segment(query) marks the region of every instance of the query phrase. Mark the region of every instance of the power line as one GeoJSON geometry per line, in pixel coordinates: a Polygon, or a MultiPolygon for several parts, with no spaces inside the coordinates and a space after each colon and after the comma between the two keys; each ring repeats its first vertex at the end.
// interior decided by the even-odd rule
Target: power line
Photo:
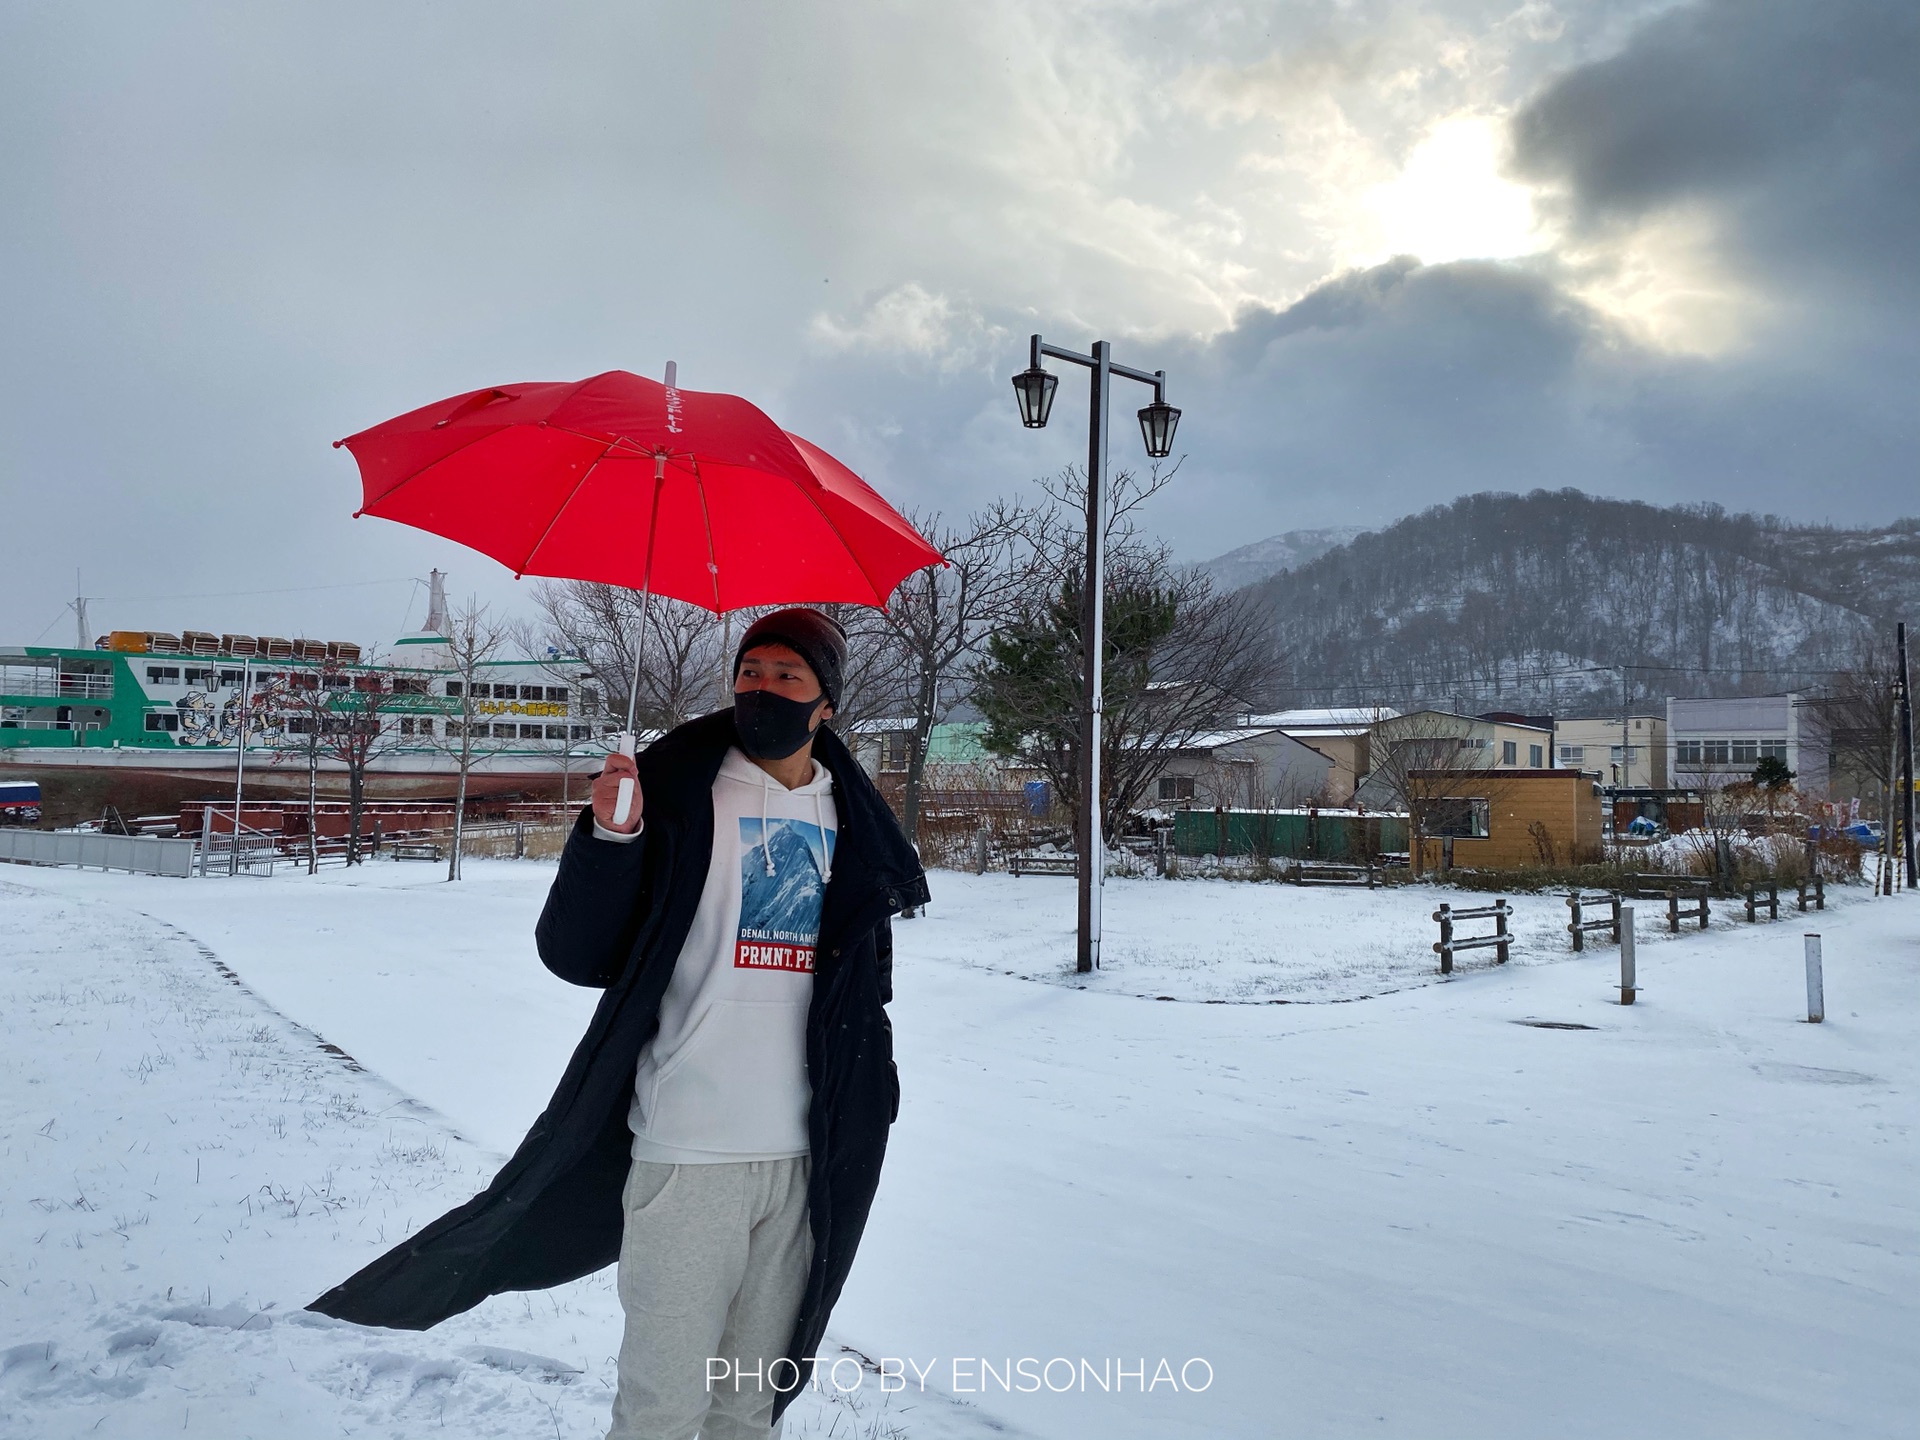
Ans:
{"type": "Polygon", "coordinates": [[[312,586],[148,596],[96,596],[87,598],[104,603],[140,603],[182,600],[304,593],[352,588],[363,588],[404,583],[419,584],[418,578],[409,576],[357,582],[312,586]]]}

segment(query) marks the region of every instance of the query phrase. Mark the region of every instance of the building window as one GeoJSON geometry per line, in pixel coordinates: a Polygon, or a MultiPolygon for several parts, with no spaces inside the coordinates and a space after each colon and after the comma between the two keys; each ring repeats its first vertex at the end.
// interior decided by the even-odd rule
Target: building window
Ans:
{"type": "Polygon", "coordinates": [[[1697,766],[1702,763],[1702,742],[1698,740],[1682,740],[1675,743],[1675,764],[1697,766]]]}
{"type": "Polygon", "coordinates": [[[1194,777],[1187,775],[1169,775],[1160,777],[1158,781],[1157,796],[1160,801],[1170,801],[1191,800],[1194,795],[1194,777]]]}
{"type": "MultiPolygon", "coordinates": [[[[1637,762],[1639,746],[1626,746],[1624,750],[1625,763],[1631,764],[1637,762]]],[[[1623,756],[1623,747],[1616,745],[1609,747],[1609,759],[1614,763],[1621,763],[1623,756]]]]}
{"type": "Polygon", "coordinates": [[[180,683],[181,673],[178,667],[150,666],[146,667],[147,683],[168,685],[180,683]]]}
{"type": "Polygon", "coordinates": [[[1731,760],[1735,765],[1750,766],[1758,760],[1758,741],[1750,739],[1737,739],[1731,742],[1731,760]]]}
{"type": "Polygon", "coordinates": [[[1585,746],[1581,745],[1561,745],[1558,749],[1559,760],[1562,765],[1571,765],[1576,766],[1583,763],[1585,746]]]}
{"type": "Polygon", "coordinates": [[[1511,765],[1517,764],[1518,749],[1517,742],[1511,741],[1502,741],[1502,764],[1511,765]]]}
{"type": "Polygon", "coordinates": [[[1544,767],[1544,747],[1538,744],[1529,745],[1529,766],[1536,769],[1544,767]]]}
{"type": "Polygon", "coordinates": [[[145,731],[168,733],[177,732],[179,728],[179,717],[176,711],[148,713],[145,718],[145,731]]]}
{"type": "Polygon", "coordinates": [[[1485,838],[1490,832],[1490,801],[1479,798],[1443,798],[1419,801],[1423,834],[1437,838],[1485,838]]]}
{"type": "Polygon", "coordinates": [[[1786,763],[1788,756],[1787,741],[1768,741],[1759,743],[1759,758],[1774,758],[1786,763]]]}
{"type": "Polygon", "coordinates": [[[879,737],[879,768],[882,773],[904,773],[909,767],[909,757],[912,738],[908,731],[890,730],[881,733],[879,737]]]}
{"type": "Polygon", "coordinates": [[[1726,740],[1707,740],[1702,743],[1704,764],[1713,765],[1727,765],[1730,760],[1730,743],[1726,740]]]}

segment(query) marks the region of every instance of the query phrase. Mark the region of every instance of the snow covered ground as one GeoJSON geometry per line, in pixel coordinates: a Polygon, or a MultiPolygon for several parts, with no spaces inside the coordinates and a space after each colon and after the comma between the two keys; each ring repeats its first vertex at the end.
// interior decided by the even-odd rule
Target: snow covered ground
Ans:
{"type": "MultiPolygon", "coordinates": [[[[947,1436],[1768,1436],[1905,1434],[1920,1402],[1920,1206],[1914,1193],[1920,904],[1852,893],[1824,915],[1666,939],[1643,914],[1640,1004],[1614,1005],[1615,950],[1567,954],[1557,899],[1519,896],[1517,962],[1434,983],[1430,909],[1484,898],[1435,890],[1326,891],[1222,882],[1117,882],[1109,888],[1107,966],[1083,992],[1070,970],[1071,882],[939,874],[929,916],[899,925],[894,1015],[905,1097],[878,1205],[832,1332],[836,1343],[924,1367],[934,1394],[885,1395],[869,1372],[849,1403],[807,1396],[788,1434],[947,1436]],[[1800,933],[1826,933],[1829,1022],[1804,1024],[1800,933]],[[1019,1357],[1074,1362],[1073,1388],[1022,1394],[997,1378],[1019,1357]],[[1177,1382],[1105,1392],[1091,1376],[1167,1361],[1172,1375],[1177,1382]]],[[[593,1435],[604,1426],[619,1318],[608,1273],[544,1295],[504,1297],[425,1335],[362,1330],[298,1314],[299,1304],[480,1185],[543,1103],[593,1001],[540,969],[529,935],[551,868],[478,861],[458,887],[402,864],[271,880],[168,881],[11,867],[0,871],[0,1247],[0,1435],[593,1435]]]]}

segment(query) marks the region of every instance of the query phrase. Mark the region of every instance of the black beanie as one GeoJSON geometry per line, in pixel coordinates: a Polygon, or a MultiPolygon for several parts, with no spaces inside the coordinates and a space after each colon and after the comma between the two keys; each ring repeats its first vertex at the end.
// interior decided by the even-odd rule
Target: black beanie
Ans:
{"type": "Polygon", "coordinates": [[[737,678],[742,659],[747,651],[757,646],[776,643],[786,645],[802,657],[814,672],[829,703],[838,708],[848,651],[845,631],[835,620],[818,610],[808,607],[792,607],[767,614],[754,622],[746,631],[736,652],[733,670],[737,678]]]}

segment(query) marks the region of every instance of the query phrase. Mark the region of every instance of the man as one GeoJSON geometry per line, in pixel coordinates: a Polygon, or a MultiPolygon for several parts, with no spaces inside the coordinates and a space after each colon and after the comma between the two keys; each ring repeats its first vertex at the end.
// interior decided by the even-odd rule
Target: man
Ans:
{"type": "Polygon", "coordinates": [[[607,990],[548,1107],[489,1188],[313,1303],[312,1309],[360,1323],[424,1329],[501,1291],[546,1288],[617,1262],[626,1322],[611,1440],[724,1440],[769,1434],[809,1370],[865,1226],[899,1093],[884,1005],[891,999],[891,914],[927,901],[926,877],[888,807],[825,721],[839,699],[846,658],[845,633],[820,611],[797,607],[765,616],[748,629],[736,654],[734,708],[679,726],[635,759],[611,756],[569,841],[535,935],[542,961],[562,979],[607,990]],[[623,776],[637,781],[635,812],[615,826],[615,796],[623,776]]]}

